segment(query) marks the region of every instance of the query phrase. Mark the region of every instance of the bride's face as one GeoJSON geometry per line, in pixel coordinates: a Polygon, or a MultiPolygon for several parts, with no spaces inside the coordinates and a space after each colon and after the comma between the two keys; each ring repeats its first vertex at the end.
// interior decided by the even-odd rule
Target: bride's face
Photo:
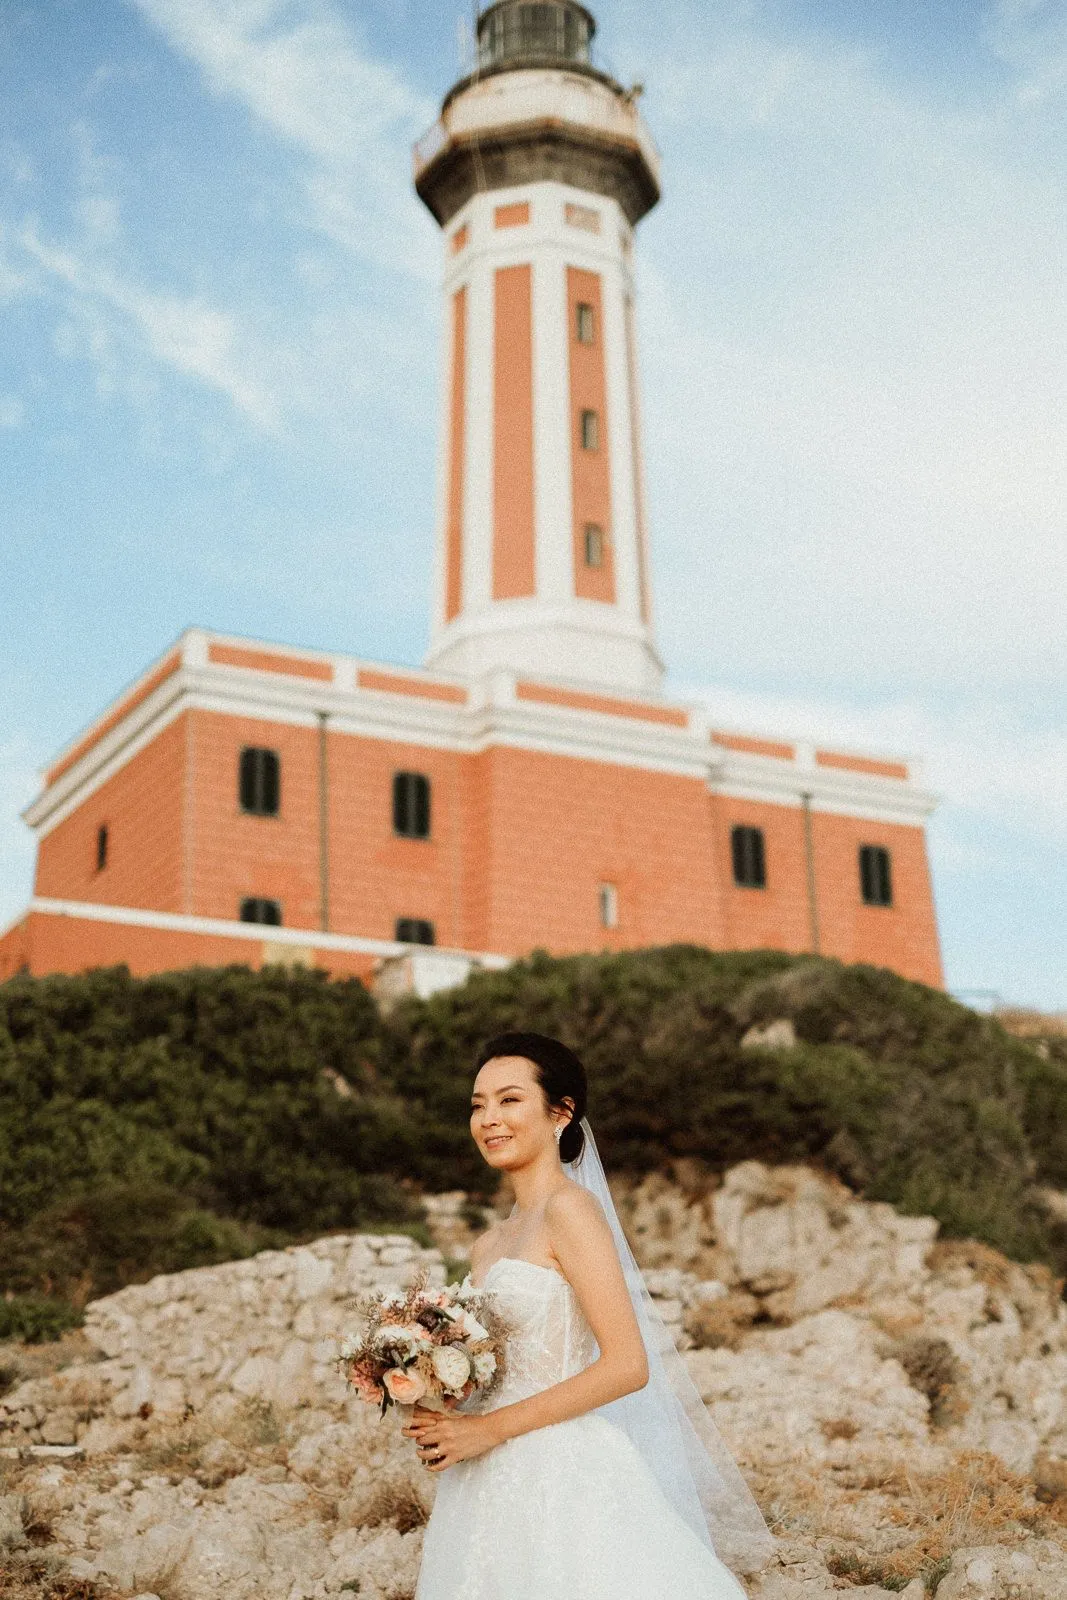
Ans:
{"type": "Polygon", "coordinates": [[[523,1057],[500,1057],[487,1062],[478,1072],[472,1093],[471,1131],[482,1156],[491,1167],[504,1171],[524,1166],[539,1156],[547,1146],[553,1146],[556,1121],[546,1104],[544,1093],[536,1078],[533,1064],[523,1057]]]}

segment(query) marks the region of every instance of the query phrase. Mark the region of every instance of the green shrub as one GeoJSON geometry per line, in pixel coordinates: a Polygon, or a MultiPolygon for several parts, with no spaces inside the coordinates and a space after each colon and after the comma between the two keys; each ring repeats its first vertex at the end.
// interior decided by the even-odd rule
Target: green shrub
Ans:
{"type": "Polygon", "coordinates": [[[0,1341],[23,1341],[29,1343],[44,1343],[57,1341],[67,1332],[81,1324],[82,1318],[81,1312],[67,1302],[43,1297],[29,1295],[0,1298],[0,1341]]]}
{"type": "Polygon", "coordinates": [[[0,987],[0,1289],[56,1293],[81,1300],[154,1273],[205,1264],[329,1229],[419,1223],[422,1209],[400,1179],[410,1168],[420,1129],[377,1077],[378,1012],[364,986],[301,970],[197,969],[136,981],[122,968],[77,977],[18,978],[0,987]],[[350,1099],[337,1094],[338,1076],[353,1086],[350,1099]]]}
{"type": "Polygon", "coordinates": [[[718,953],[682,946],[621,954],[550,959],[540,953],[499,973],[475,975],[463,988],[398,1006],[383,1025],[382,1070],[411,1107],[425,1113],[438,1130],[421,1153],[420,1176],[435,1187],[486,1188],[488,1176],[466,1133],[473,1059],[482,1040],[517,1026],[556,1034],[581,1052],[590,1074],[590,1117],[607,1167],[642,1175],[677,1157],[696,1156],[716,1170],[751,1156],[773,1162],[813,1161],[840,1175],[869,1198],[886,1200],[906,1212],[934,1214],[948,1235],[977,1237],[1021,1259],[1043,1259],[1061,1272],[1067,1269],[1067,1239],[1030,1202],[1034,1182],[1054,1182],[1067,1155],[1067,1064],[1037,1051],[941,992],[909,982],[885,970],[770,952],[718,953]],[[790,1049],[744,1049],[741,1042],[749,1028],[781,1018],[792,1022],[798,1044],[790,1049]]]}
{"type": "Polygon", "coordinates": [[[820,1164],[869,1197],[937,1217],[948,1235],[973,1236],[1016,1256],[1067,1270],[1067,1232],[1033,1203],[1035,1185],[1067,1186],[1067,1040],[1023,1041],[940,993],[874,968],[766,951],[723,953],[678,947],[553,959],[541,953],[424,1001],[408,999],[383,1018],[363,986],[299,969],[194,969],[136,981],[121,967],[77,977],[16,978],[0,989],[0,1291],[76,1302],[154,1273],[201,1265],[341,1228],[404,1229],[428,1243],[418,1191],[463,1188],[488,1200],[495,1182],[470,1140],[468,1121],[473,1059],[485,1038],[510,1028],[531,1028],[558,1035],[579,1050],[591,1074],[590,1116],[608,1168],[640,1175],[692,1156],[716,1171],[745,1158],[820,1164]],[[747,1030],[781,1018],[793,1023],[795,1048],[744,1048],[747,1030]]]}

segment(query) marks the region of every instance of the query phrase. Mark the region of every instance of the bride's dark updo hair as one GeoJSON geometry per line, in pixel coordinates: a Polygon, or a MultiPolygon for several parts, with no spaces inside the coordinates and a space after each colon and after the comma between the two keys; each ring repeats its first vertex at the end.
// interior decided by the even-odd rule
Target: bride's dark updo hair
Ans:
{"type": "Polygon", "coordinates": [[[587,1080],[585,1070],[577,1055],[559,1040],[533,1032],[508,1032],[487,1041],[478,1052],[476,1070],[498,1057],[519,1057],[530,1061],[535,1070],[535,1076],[551,1109],[566,1110],[565,1099],[573,1102],[573,1113],[560,1138],[559,1149],[561,1161],[569,1165],[579,1159],[584,1149],[585,1135],[579,1124],[587,1111],[587,1080]]]}

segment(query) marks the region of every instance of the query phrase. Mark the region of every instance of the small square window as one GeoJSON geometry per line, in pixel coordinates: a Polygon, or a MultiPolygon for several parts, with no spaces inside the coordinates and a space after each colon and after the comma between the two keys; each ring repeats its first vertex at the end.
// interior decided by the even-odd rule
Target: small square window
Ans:
{"type": "Polygon", "coordinates": [[[578,342],[587,345],[593,345],[595,341],[595,318],[594,307],[588,303],[578,303],[576,310],[576,330],[578,342]]]}
{"type": "Polygon", "coordinates": [[[425,775],[411,772],[399,772],[394,775],[393,786],[393,820],[394,832],[401,837],[416,839],[429,839],[431,829],[431,798],[430,781],[425,775]]]}
{"type": "Polygon", "coordinates": [[[604,565],[605,545],[604,532],[600,526],[593,524],[586,524],[584,531],[584,559],[587,566],[593,568],[600,568],[604,565]]]}
{"type": "Polygon", "coordinates": [[[277,900],[255,897],[249,897],[242,900],[240,905],[239,920],[243,922],[279,927],[282,923],[281,904],[277,900]]]}
{"type": "Polygon", "coordinates": [[[861,890],[863,902],[868,905],[887,907],[892,905],[891,857],[888,850],[880,846],[866,845],[859,848],[859,866],[861,890]]]}
{"type": "Polygon", "coordinates": [[[599,888],[599,908],[601,925],[605,928],[617,928],[619,918],[617,886],[610,883],[602,883],[599,888]]]}
{"type": "Polygon", "coordinates": [[[766,888],[765,842],[762,828],[740,825],[732,829],[731,842],[734,883],[743,888],[766,888]]]}
{"type": "Polygon", "coordinates": [[[435,945],[435,925],[429,920],[414,918],[399,918],[396,923],[395,936],[397,942],[429,946],[435,945]]]}
{"type": "Polygon", "coordinates": [[[280,809],[280,756],[271,748],[247,747],[240,752],[239,769],[239,802],[243,811],[249,814],[263,816],[276,816],[280,809]]]}
{"type": "Polygon", "coordinates": [[[98,827],[96,845],[96,872],[102,872],[106,867],[108,862],[109,842],[109,827],[105,824],[98,827]]]}
{"type": "Polygon", "coordinates": [[[581,412],[580,425],[582,449],[589,451],[596,451],[599,447],[599,417],[596,411],[587,409],[581,412]]]}

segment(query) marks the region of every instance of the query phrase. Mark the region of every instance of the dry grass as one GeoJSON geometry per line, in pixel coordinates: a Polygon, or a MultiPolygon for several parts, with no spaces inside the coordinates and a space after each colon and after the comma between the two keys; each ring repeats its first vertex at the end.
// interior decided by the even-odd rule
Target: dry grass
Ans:
{"type": "Polygon", "coordinates": [[[859,1425],[851,1419],[846,1417],[824,1419],[820,1425],[821,1430],[827,1441],[840,1440],[853,1440],[859,1432],[859,1425]]]}
{"type": "Polygon", "coordinates": [[[1026,1301],[1035,1295],[1042,1300],[1047,1300],[1050,1312],[1055,1312],[1063,1282],[1057,1279],[1048,1267],[1040,1263],[1017,1263],[981,1241],[969,1239],[943,1239],[934,1243],[927,1254],[927,1266],[936,1273],[950,1272],[959,1266],[969,1269],[979,1281],[1005,1295],[1014,1298],[1018,1297],[1021,1289],[1024,1302],[1019,1308],[1025,1319],[1026,1301]]]}
{"type": "Polygon", "coordinates": [[[1006,1007],[997,1009],[994,1013],[996,1020],[1007,1032],[1024,1039],[1037,1039],[1067,1036],[1067,1013],[1042,1013],[1034,1010],[1006,1007]]]}
{"type": "Polygon", "coordinates": [[[950,1345],[944,1339],[923,1334],[914,1334],[901,1341],[894,1353],[913,1387],[926,1396],[929,1402],[931,1423],[937,1427],[946,1427],[960,1422],[966,1413],[968,1402],[960,1387],[964,1372],[950,1345]]]}
{"type": "Polygon", "coordinates": [[[695,1348],[702,1349],[724,1348],[734,1350],[740,1347],[759,1310],[759,1303],[754,1296],[743,1292],[734,1291],[716,1300],[692,1306],[685,1315],[683,1325],[695,1348]]]}
{"type": "Polygon", "coordinates": [[[117,1592],[109,1586],[93,1581],[73,1577],[52,1559],[35,1552],[25,1555],[17,1554],[8,1558],[0,1557],[0,1594],[7,1600],[118,1600],[117,1592]]]}
{"type": "Polygon", "coordinates": [[[424,1525],[428,1519],[428,1506],[416,1487],[404,1477],[398,1475],[378,1481],[369,1488],[367,1496],[360,1506],[362,1524],[367,1527],[393,1526],[403,1535],[424,1525]]]}
{"type": "Polygon", "coordinates": [[[30,1345],[19,1342],[0,1342],[0,1368],[14,1368],[18,1372],[14,1382],[20,1383],[27,1380],[50,1376],[75,1363],[97,1362],[103,1359],[102,1353],[92,1346],[80,1330],[73,1330],[52,1343],[30,1345]]]}
{"type": "Polygon", "coordinates": [[[1034,1536],[1061,1540],[1067,1564],[1067,1497],[1041,1503],[1033,1481],[1010,1473],[996,1457],[981,1452],[963,1452],[943,1473],[915,1474],[906,1464],[858,1466],[844,1473],[822,1466],[777,1478],[774,1517],[781,1530],[795,1529],[814,1535],[824,1547],[828,1568],[837,1576],[855,1585],[878,1583],[890,1589],[901,1589],[918,1576],[931,1588],[948,1567],[955,1550],[987,1544],[1017,1545],[1034,1536]]]}

